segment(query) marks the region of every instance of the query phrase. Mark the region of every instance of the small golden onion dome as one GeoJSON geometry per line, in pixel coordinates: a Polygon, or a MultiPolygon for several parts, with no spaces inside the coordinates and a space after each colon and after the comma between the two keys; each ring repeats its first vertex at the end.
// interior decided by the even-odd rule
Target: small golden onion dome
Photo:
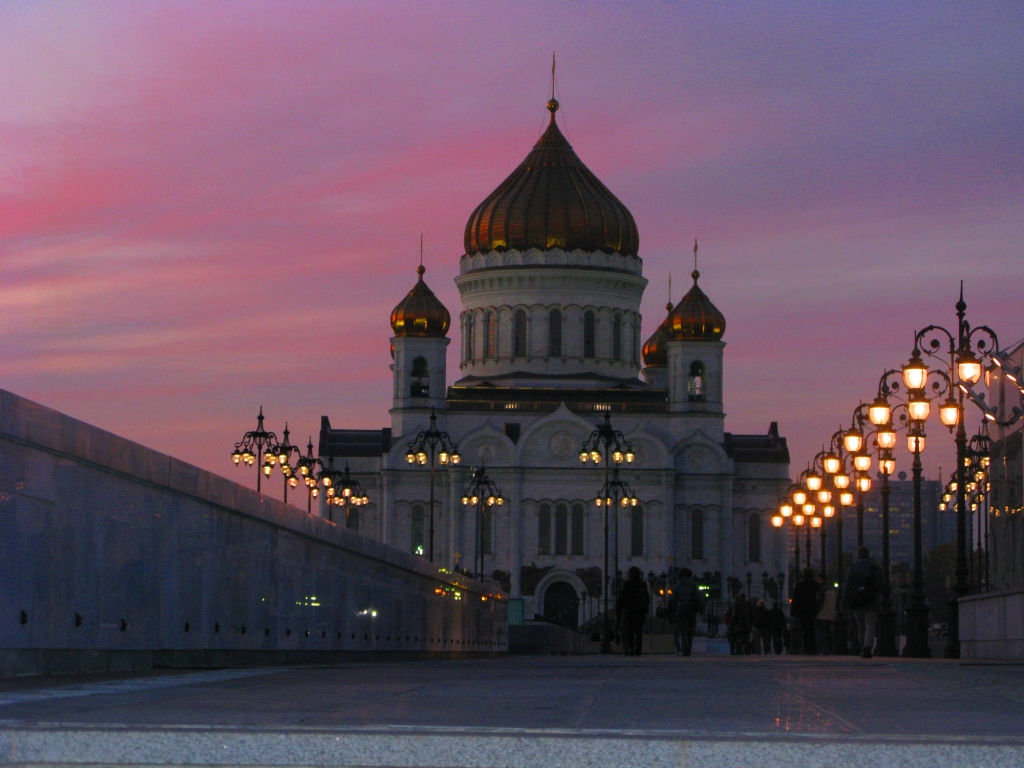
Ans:
{"type": "Polygon", "coordinates": [[[619,253],[626,256],[637,256],[639,240],[637,226],[630,212],[581,161],[558,128],[555,117],[559,104],[554,98],[546,103],[551,116],[549,126],[523,162],[472,213],[465,230],[464,243],[467,256],[511,249],[523,251],[533,248],[544,250],[558,248],[568,251],[579,249],[588,252],[619,253]]]}
{"type": "Polygon", "coordinates": [[[642,350],[643,361],[646,367],[666,367],[668,363],[668,355],[667,344],[669,340],[669,319],[673,307],[670,301],[666,306],[668,314],[651,337],[644,344],[642,350]]]}
{"type": "Polygon", "coordinates": [[[419,276],[417,283],[391,313],[391,324],[396,337],[444,337],[450,325],[451,318],[448,310],[436,297],[423,280],[425,269],[422,264],[416,269],[419,276]]]}
{"type": "Polygon", "coordinates": [[[670,339],[675,340],[695,340],[718,341],[724,334],[726,323],[724,315],[718,310],[700,288],[698,284],[700,273],[695,269],[691,275],[695,283],[672,311],[668,318],[670,339]]]}

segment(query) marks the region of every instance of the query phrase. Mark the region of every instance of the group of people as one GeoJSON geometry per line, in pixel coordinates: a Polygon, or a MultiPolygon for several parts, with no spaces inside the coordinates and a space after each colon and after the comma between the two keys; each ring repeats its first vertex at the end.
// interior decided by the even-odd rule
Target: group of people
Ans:
{"type": "MultiPolygon", "coordinates": [[[[809,568],[804,570],[793,594],[788,622],[778,600],[769,608],[765,600],[752,601],[740,592],[722,618],[726,625],[730,651],[732,655],[784,653],[812,655],[832,653],[835,649],[834,625],[841,613],[855,617],[860,655],[871,659],[875,640],[879,599],[885,587],[877,566],[870,562],[868,548],[860,546],[855,564],[851,566],[840,598],[835,589],[809,568]]],[[[649,615],[651,598],[641,570],[632,566],[616,600],[616,617],[625,655],[641,655],[643,644],[643,627],[649,615]]],[[[699,615],[705,612],[705,601],[690,569],[684,567],[672,589],[665,615],[673,622],[675,650],[678,655],[690,657],[699,615]]]]}
{"type": "Polygon", "coordinates": [[[839,639],[835,634],[835,623],[840,616],[852,616],[856,624],[857,648],[862,658],[871,658],[874,650],[879,603],[886,586],[877,566],[870,562],[870,552],[862,545],[858,550],[857,559],[850,567],[840,600],[834,588],[809,568],[804,570],[800,582],[795,586],[791,607],[791,617],[799,634],[798,652],[808,655],[834,653],[839,639]]]}

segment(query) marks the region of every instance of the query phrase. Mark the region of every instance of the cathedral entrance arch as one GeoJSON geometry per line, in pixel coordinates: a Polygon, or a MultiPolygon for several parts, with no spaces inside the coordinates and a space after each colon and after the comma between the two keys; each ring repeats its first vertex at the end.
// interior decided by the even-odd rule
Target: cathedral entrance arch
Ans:
{"type": "Polygon", "coordinates": [[[548,585],[543,594],[543,616],[548,621],[572,629],[578,628],[580,599],[575,587],[567,581],[561,580],[555,580],[548,585]]]}

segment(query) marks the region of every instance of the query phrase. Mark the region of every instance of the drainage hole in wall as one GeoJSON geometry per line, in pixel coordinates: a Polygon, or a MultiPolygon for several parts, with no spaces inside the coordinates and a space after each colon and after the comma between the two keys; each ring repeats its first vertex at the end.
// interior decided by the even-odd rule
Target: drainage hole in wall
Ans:
{"type": "Polygon", "coordinates": [[[74,627],[81,627],[83,623],[83,619],[80,614],[76,613],[74,619],[74,627]]]}
{"type": "Polygon", "coordinates": [[[27,624],[29,617],[28,613],[21,609],[19,616],[19,624],[23,625],[27,624]]]}
{"type": "Polygon", "coordinates": [[[220,627],[219,623],[215,622],[214,631],[215,633],[219,633],[220,631],[220,627]]]}
{"type": "Polygon", "coordinates": [[[186,621],[183,626],[183,631],[186,633],[190,632],[190,623],[186,621]]]}
{"type": "Polygon", "coordinates": [[[291,631],[290,628],[286,628],[286,633],[285,631],[286,636],[290,636],[291,635],[291,631]]]}
{"type": "Polygon", "coordinates": [[[120,630],[121,632],[125,632],[128,628],[128,623],[123,617],[120,623],[120,630]]]}

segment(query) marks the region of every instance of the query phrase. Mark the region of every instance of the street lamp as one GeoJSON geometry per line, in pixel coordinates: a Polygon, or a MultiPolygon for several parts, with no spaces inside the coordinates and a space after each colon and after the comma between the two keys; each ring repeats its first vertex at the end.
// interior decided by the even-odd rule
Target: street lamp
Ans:
{"type": "Polygon", "coordinates": [[[436,414],[432,407],[430,418],[430,427],[426,430],[420,431],[408,447],[406,456],[407,464],[423,466],[430,462],[429,531],[428,560],[434,562],[434,525],[435,459],[443,466],[458,465],[461,460],[457,445],[451,441],[447,433],[438,429],[436,425],[436,414]]]}
{"type": "Polygon", "coordinates": [[[288,428],[288,422],[286,422],[282,441],[278,444],[273,446],[267,451],[267,455],[273,455],[281,469],[284,479],[283,501],[287,503],[288,487],[294,488],[298,486],[298,480],[294,475],[294,469],[291,465],[291,458],[293,454],[301,455],[300,449],[290,443],[290,432],[288,428]]]}
{"type": "Polygon", "coordinates": [[[929,382],[932,393],[949,398],[952,394],[952,381],[943,371],[927,369],[917,345],[921,335],[915,335],[915,346],[910,359],[899,371],[893,370],[884,372],[879,385],[879,396],[887,400],[894,399],[901,401],[906,410],[907,428],[907,446],[913,457],[912,465],[914,510],[914,562],[910,605],[907,609],[907,642],[903,652],[904,657],[928,658],[931,654],[928,642],[928,607],[925,600],[923,576],[921,490],[922,467],[921,456],[926,444],[925,422],[930,413],[929,382]],[[897,396],[902,384],[906,397],[897,396]]]}
{"type": "Polygon", "coordinates": [[[278,443],[276,436],[273,432],[266,431],[264,427],[264,416],[260,405],[256,429],[246,432],[241,441],[235,444],[234,450],[231,455],[236,467],[242,464],[248,467],[260,464],[260,469],[257,474],[257,491],[261,492],[261,475],[265,473],[262,458],[265,451],[278,443]]]}
{"type": "MultiPolygon", "coordinates": [[[[631,445],[620,432],[611,426],[610,411],[605,411],[604,420],[580,446],[579,455],[581,463],[604,464],[604,488],[610,487],[610,467],[609,460],[613,461],[616,467],[623,462],[632,463],[636,458],[631,445]]],[[[604,619],[602,623],[601,654],[611,653],[611,637],[609,595],[611,582],[609,576],[609,504],[603,503],[608,497],[602,490],[595,503],[604,509],[604,550],[603,579],[604,619]]],[[[615,514],[616,564],[616,578],[617,574],[618,533],[617,526],[619,515],[615,514]]]]}
{"type": "Polygon", "coordinates": [[[484,577],[484,549],[482,520],[485,506],[489,509],[494,506],[500,506],[504,504],[504,499],[500,490],[487,474],[485,467],[474,469],[469,486],[464,490],[462,500],[463,506],[473,506],[476,510],[476,560],[474,567],[478,562],[477,575],[481,581],[484,577]]]}
{"type": "Polygon", "coordinates": [[[325,502],[328,507],[328,519],[333,521],[333,514],[329,507],[338,506],[344,508],[346,528],[349,524],[349,516],[350,508],[364,505],[368,503],[369,499],[358,480],[352,477],[347,462],[343,471],[334,470],[333,457],[329,457],[328,466],[320,472],[319,481],[325,488],[325,502]]]}
{"type": "Polygon", "coordinates": [[[313,456],[313,446],[311,436],[310,436],[306,455],[301,457],[297,460],[295,469],[298,473],[307,488],[307,513],[311,515],[311,507],[312,499],[318,496],[319,492],[317,486],[317,467],[323,468],[321,460],[313,456]]]}
{"type": "MultiPolygon", "coordinates": [[[[965,318],[967,305],[963,298],[963,284],[961,280],[959,300],[956,305],[957,324],[955,333],[937,325],[930,325],[915,334],[915,348],[923,350],[930,357],[941,361],[947,380],[956,386],[956,398],[951,390],[940,408],[940,421],[949,428],[956,427],[957,475],[956,505],[957,511],[957,551],[955,575],[954,596],[950,602],[949,640],[944,655],[948,658],[960,658],[958,600],[970,594],[971,588],[968,578],[967,551],[967,522],[968,518],[965,463],[968,459],[968,443],[964,419],[964,401],[965,395],[983,410],[987,419],[994,419],[991,408],[985,406],[982,395],[974,395],[972,387],[981,379],[984,361],[987,356],[996,367],[1003,362],[996,333],[986,326],[972,328],[965,318]]],[[[1018,410],[1013,417],[1014,421],[1021,417],[1018,410]]]]}

